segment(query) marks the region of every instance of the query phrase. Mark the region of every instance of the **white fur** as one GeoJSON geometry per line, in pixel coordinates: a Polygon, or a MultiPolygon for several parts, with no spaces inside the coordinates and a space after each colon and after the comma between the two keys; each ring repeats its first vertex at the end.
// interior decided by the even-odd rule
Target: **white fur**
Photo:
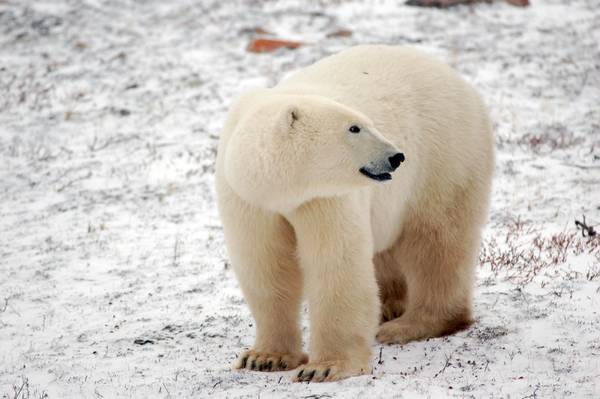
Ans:
{"type": "Polygon", "coordinates": [[[254,349],[241,355],[237,367],[281,369],[294,368],[308,359],[302,354],[298,315],[303,292],[308,300],[311,325],[310,363],[302,368],[297,380],[331,380],[370,371],[370,343],[377,331],[381,309],[384,322],[376,336],[382,342],[402,342],[436,336],[465,327],[471,321],[471,295],[474,264],[482,227],[486,218],[494,159],[493,138],[487,112],[477,93],[451,68],[411,48],[386,46],[358,46],[322,60],[294,74],[273,88],[248,92],[233,105],[220,141],[217,163],[218,203],[233,266],[256,321],[257,335],[254,349]],[[388,182],[375,182],[358,171],[364,165],[381,165],[399,150],[407,157],[388,182]],[[348,127],[355,124],[362,128],[359,134],[348,133],[348,127]]]}

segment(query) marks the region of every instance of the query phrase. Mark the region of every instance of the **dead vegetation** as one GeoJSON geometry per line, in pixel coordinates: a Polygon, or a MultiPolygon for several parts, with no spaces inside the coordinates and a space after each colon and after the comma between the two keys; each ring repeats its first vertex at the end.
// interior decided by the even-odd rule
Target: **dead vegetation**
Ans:
{"type": "Polygon", "coordinates": [[[21,377],[20,381],[13,384],[11,388],[12,392],[3,394],[1,399],[46,399],[49,397],[46,391],[39,392],[37,389],[33,389],[30,386],[29,381],[27,377],[21,377]]]}
{"type": "MultiPolygon", "coordinates": [[[[497,137],[499,148],[510,148],[519,147],[522,151],[538,155],[547,155],[556,151],[569,149],[580,145],[586,141],[581,135],[577,135],[567,126],[561,123],[551,123],[553,124],[538,125],[533,129],[523,134],[517,136],[510,134],[508,136],[499,134],[497,137]]],[[[591,153],[594,149],[592,144],[591,153]]]]}
{"type": "Polygon", "coordinates": [[[547,127],[543,132],[527,133],[519,137],[516,142],[519,146],[536,154],[549,154],[556,150],[567,149],[582,143],[583,139],[580,137],[576,137],[573,132],[568,130],[567,126],[560,124],[553,124],[547,127]]]}
{"type": "Polygon", "coordinates": [[[519,217],[510,221],[505,227],[505,233],[497,235],[483,241],[479,260],[482,267],[488,267],[496,274],[504,273],[509,280],[519,283],[528,283],[541,272],[552,269],[567,262],[570,256],[578,256],[586,254],[591,257],[592,263],[585,277],[590,280],[600,277],[600,237],[593,235],[581,235],[577,232],[571,232],[545,233],[541,228],[523,220],[519,217]]]}

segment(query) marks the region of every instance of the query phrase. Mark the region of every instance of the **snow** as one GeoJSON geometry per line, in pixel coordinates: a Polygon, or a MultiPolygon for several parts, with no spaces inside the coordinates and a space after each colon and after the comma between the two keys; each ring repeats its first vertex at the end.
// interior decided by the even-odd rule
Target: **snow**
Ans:
{"type": "MultiPolygon", "coordinates": [[[[600,239],[583,239],[573,223],[585,214],[589,224],[600,224],[600,5],[588,0],[537,0],[527,9],[513,7],[501,1],[446,10],[411,8],[398,1],[363,2],[356,0],[332,2],[260,1],[0,0],[0,394],[3,398],[234,397],[415,397],[596,397],[600,396],[600,239]],[[561,233],[570,238],[562,259],[552,263],[552,243],[524,270],[481,258],[475,299],[476,325],[453,336],[399,346],[374,345],[373,374],[325,384],[291,384],[291,373],[232,372],[229,367],[239,352],[253,343],[253,321],[230,268],[215,203],[213,171],[217,140],[230,101],[246,87],[271,85],[295,69],[357,43],[413,44],[449,62],[480,90],[489,106],[497,130],[498,158],[492,208],[484,248],[494,239],[500,251],[533,249],[536,237],[549,243],[561,233]],[[307,44],[299,49],[256,55],[245,51],[256,27],[307,44]],[[351,38],[327,38],[326,34],[342,28],[353,30],[351,38]],[[524,276],[535,264],[541,265],[535,276],[524,276]]],[[[310,333],[304,320],[305,343],[310,333]]]]}

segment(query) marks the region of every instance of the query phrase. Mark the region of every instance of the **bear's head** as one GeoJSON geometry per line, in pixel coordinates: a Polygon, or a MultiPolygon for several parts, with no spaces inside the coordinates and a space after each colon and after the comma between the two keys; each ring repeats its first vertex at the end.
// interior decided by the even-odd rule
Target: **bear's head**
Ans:
{"type": "Polygon", "coordinates": [[[259,96],[244,107],[244,111],[230,136],[225,155],[225,176],[229,184],[237,194],[248,202],[276,211],[290,210],[313,198],[340,195],[367,185],[391,179],[391,174],[404,160],[404,155],[378,131],[368,117],[341,104],[319,96],[301,95],[270,94],[259,96]]]}

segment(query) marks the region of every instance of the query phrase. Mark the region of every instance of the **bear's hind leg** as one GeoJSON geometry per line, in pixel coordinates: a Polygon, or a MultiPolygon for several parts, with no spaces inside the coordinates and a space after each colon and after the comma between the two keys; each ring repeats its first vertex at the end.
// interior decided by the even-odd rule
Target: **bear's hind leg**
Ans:
{"type": "Polygon", "coordinates": [[[374,263],[381,303],[381,323],[392,320],[401,316],[406,311],[406,283],[399,264],[397,260],[394,256],[394,247],[390,250],[382,251],[374,256],[374,263]]]}
{"type": "Polygon", "coordinates": [[[434,230],[426,234],[420,234],[405,230],[406,234],[398,243],[398,251],[403,254],[403,271],[406,277],[408,292],[405,312],[400,317],[381,324],[376,340],[383,343],[405,343],[416,340],[446,335],[467,327],[471,324],[471,296],[475,246],[464,243],[451,244],[439,236],[444,234],[434,230]]]}
{"type": "MultiPolygon", "coordinates": [[[[472,293],[476,260],[480,244],[481,230],[487,211],[487,194],[477,195],[477,187],[472,191],[465,189],[459,191],[451,204],[447,204],[443,210],[428,209],[420,214],[412,216],[403,227],[403,232],[395,247],[394,258],[402,260],[401,264],[402,272],[406,278],[407,292],[406,310],[402,316],[381,325],[377,337],[378,341],[384,343],[405,343],[415,340],[446,335],[468,327],[472,322],[472,293]]],[[[485,190],[484,185],[480,189],[485,190]]]]}

